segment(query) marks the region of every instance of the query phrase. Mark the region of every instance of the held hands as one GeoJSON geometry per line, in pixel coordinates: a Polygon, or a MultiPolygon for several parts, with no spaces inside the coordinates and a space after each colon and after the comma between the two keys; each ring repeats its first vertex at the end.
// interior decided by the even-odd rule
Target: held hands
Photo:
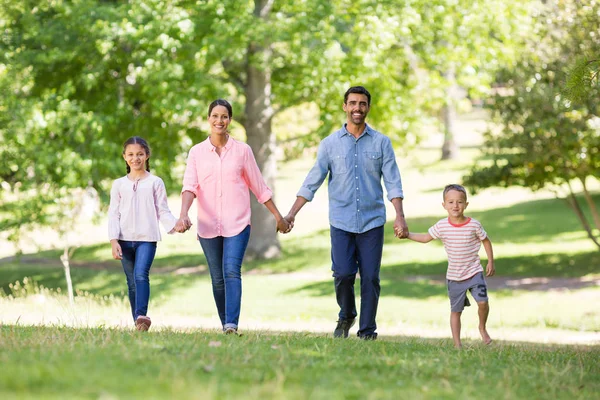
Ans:
{"type": "Polygon", "coordinates": [[[180,217],[177,222],[174,229],[176,232],[183,233],[190,229],[192,225],[191,221],[189,217],[190,216],[185,215],[185,216],[180,217]]]}
{"type": "Polygon", "coordinates": [[[277,226],[276,231],[285,234],[289,233],[291,231],[293,227],[293,223],[290,223],[287,219],[287,217],[283,218],[282,218],[278,221],[277,222],[277,226]]]}
{"type": "Polygon", "coordinates": [[[400,239],[403,239],[408,238],[409,232],[409,230],[405,220],[404,217],[397,217],[394,224],[394,236],[400,239]]]}

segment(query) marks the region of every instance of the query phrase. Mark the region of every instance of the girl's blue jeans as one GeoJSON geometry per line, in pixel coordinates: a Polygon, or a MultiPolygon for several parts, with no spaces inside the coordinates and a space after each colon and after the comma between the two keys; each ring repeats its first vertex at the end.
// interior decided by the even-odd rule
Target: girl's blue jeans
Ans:
{"type": "Polygon", "coordinates": [[[122,250],[122,259],[121,261],[127,282],[129,299],[131,307],[132,314],[134,322],[139,315],[147,315],[150,292],[149,276],[149,272],[156,253],[157,242],[131,241],[126,241],[118,240],[122,250]]]}
{"type": "Polygon", "coordinates": [[[246,250],[250,235],[250,224],[242,232],[232,237],[226,237],[220,236],[208,239],[198,237],[208,264],[212,282],[213,294],[221,323],[224,329],[231,328],[237,329],[241,307],[242,284],[241,281],[241,268],[244,255],[246,250]]]}

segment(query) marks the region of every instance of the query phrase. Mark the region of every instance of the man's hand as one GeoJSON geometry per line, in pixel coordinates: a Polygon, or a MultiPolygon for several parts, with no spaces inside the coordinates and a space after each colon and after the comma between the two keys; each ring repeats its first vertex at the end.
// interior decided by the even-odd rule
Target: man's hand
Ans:
{"type": "Polygon", "coordinates": [[[400,238],[400,239],[407,238],[409,234],[409,230],[404,217],[402,216],[397,216],[394,225],[394,233],[395,237],[400,238]]]}

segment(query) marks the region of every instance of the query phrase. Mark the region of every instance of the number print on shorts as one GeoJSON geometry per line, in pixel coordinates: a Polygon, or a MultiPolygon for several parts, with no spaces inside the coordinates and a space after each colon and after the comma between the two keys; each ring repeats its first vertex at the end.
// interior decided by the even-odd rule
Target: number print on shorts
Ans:
{"type": "Polygon", "coordinates": [[[478,285],[477,288],[479,290],[478,295],[482,298],[486,298],[487,296],[487,289],[485,285],[478,285]]]}

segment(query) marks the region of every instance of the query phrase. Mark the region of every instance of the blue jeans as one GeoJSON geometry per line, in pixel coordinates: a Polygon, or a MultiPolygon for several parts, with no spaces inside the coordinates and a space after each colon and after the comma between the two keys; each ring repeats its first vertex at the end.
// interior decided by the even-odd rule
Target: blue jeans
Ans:
{"type": "Polygon", "coordinates": [[[237,329],[241,307],[242,284],[241,281],[241,268],[243,259],[250,236],[250,224],[242,232],[232,237],[226,237],[220,236],[208,239],[198,237],[208,264],[212,282],[213,294],[221,323],[224,329],[231,328],[237,329]]]}
{"type": "Polygon", "coordinates": [[[358,336],[375,335],[376,325],[376,317],[380,292],[380,280],[379,276],[382,254],[384,234],[383,226],[375,228],[363,233],[352,233],[330,226],[332,267],[337,301],[340,308],[339,319],[354,319],[357,315],[354,287],[356,273],[360,271],[361,283],[361,304],[358,336]]]}
{"type": "Polygon", "coordinates": [[[133,241],[126,241],[118,240],[122,250],[122,259],[121,261],[127,282],[129,299],[134,322],[139,315],[147,315],[150,292],[149,276],[149,272],[156,253],[157,242],[133,241]]]}

